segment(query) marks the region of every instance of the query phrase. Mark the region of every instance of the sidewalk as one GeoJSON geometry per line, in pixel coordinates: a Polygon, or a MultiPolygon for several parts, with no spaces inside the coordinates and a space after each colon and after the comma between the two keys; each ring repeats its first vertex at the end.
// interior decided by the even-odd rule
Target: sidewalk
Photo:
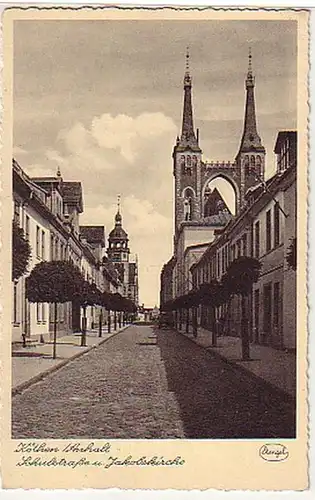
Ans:
{"type": "Polygon", "coordinates": [[[295,353],[275,349],[271,347],[254,344],[250,344],[250,354],[251,360],[242,362],[241,339],[237,337],[221,336],[217,338],[217,347],[212,347],[211,342],[211,332],[202,328],[198,328],[198,333],[197,338],[193,337],[192,333],[186,334],[184,330],[179,331],[184,335],[199,345],[216,354],[230,363],[238,366],[244,370],[251,372],[254,376],[258,377],[269,384],[295,398],[296,392],[296,357],[295,353]]]}
{"type": "Polygon", "coordinates": [[[52,359],[53,346],[53,342],[51,341],[44,344],[40,344],[23,348],[22,346],[12,345],[12,393],[13,395],[38,381],[49,373],[58,369],[65,365],[71,360],[76,358],[105,342],[111,337],[127,328],[129,324],[108,334],[105,326],[103,329],[102,337],[98,337],[98,330],[88,330],[86,336],[86,347],[81,347],[81,333],[77,333],[58,338],[56,347],[57,359],[52,359]]]}

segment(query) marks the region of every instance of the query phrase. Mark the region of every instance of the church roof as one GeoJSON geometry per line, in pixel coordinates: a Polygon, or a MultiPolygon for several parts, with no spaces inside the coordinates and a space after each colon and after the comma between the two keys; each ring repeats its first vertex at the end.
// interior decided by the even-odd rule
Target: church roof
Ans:
{"type": "Polygon", "coordinates": [[[119,211],[119,209],[115,217],[115,226],[109,234],[109,240],[117,239],[118,240],[128,240],[128,235],[124,229],[122,227],[122,217],[119,211]]]}
{"type": "Polygon", "coordinates": [[[71,181],[67,182],[62,182],[61,186],[61,190],[63,198],[65,203],[74,204],[78,206],[79,207],[79,211],[82,212],[83,210],[83,202],[82,187],[81,182],[74,181],[71,181]]]}
{"type": "Polygon", "coordinates": [[[252,70],[252,63],[251,61],[252,57],[250,51],[249,56],[249,64],[247,76],[245,84],[246,84],[246,97],[245,112],[243,133],[240,146],[237,157],[242,153],[254,151],[264,153],[265,149],[262,144],[261,139],[258,133],[257,128],[256,120],[255,99],[254,93],[255,81],[252,70]]]}
{"type": "Polygon", "coordinates": [[[128,239],[128,236],[124,229],[120,226],[115,226],[115,227],[109,234],[109,239],[128,239]]]}
{"type": "Polygon", "coordinates": [[[210,193],[207,200],[205,204],[204,214],[205,218],[213,215],[218,215],[219,213],[224,211],[229,214],[231,213],[221,195],[217,188],[214,188],[210,193]]]}

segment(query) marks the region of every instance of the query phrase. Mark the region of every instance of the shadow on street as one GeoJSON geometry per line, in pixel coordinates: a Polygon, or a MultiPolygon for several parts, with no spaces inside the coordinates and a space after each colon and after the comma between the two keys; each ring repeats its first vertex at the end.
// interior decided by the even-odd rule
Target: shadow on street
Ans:
{"type": "Polygon", "coordinates": [[[173,392],[179,405],[186,438],[193,438],[232,439],[243,438],[295,438],[295,403],[289,398],[256,379],[251,374],[247,374],[219,359],[212,353],[195,344],[181,334],[173,330],[155,328],[154,332],[157,337],[157,342],[166,371],[169,391],[173,392]]]}

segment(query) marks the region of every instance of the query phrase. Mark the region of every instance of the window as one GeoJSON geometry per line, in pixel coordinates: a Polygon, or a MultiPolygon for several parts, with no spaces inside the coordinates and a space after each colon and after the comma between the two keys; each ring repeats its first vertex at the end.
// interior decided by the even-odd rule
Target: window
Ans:
{"type": "Polygon", "coordinates": [[[14,203],[14,222],[19,225],[20,225],[20,204],[19,202],[15,200],[14,203]]]}
{"type": "Polygon", "coordinates": [[[26,239],[28,239],[29,241],[30,229],[30,219],[28,215],[26,215],[25,224],[25,235],[26,239]]]}
{"type": "Polygon", "coordinates": [[[241,237],[239,240],[238,238],[237,245],[237,257],[240,257],[242,254],[242,242],[241,237]]]}
{"type": "Polygon", "coordinates": [[[41,252],[41,256],[44,261],[45,257],[45,233],[46,232],[42,231],[42,238],[41,245],[42,243],[41,252]]]}
{"type": "Polygon", "coordinates": [[[220,275],[220,255],[218,251],[217,256],[217,277],[221,276],[220,275]]]}
{"type": "Polygon", "coordinates": [[[275,247],[279,245],[280,241],[280,215],[279,204],[277,201],[274,206],[274,243],[275,247]]]}
{"type": "Polygon", "coordinates": [[[39,303],[36,303],[36,313],[37,323],[40,323],[41,321],[41,311],[42,313],[41,306],[43,304],[39,303]]]}
{"type": "Polygon", "coordinates": [[[255,224],[255,257],[258,258],[259,258],[260,254],[260,221],[257,221],[255,224]]]}
{"type": "Polygon", "coordinates": [[[266,250],[267,252],[271,250],[271,210],[268,210],[266,213],[266,250]]]}
{"type": "Polygon", "coordinates": [[[51,235],[51,250],[50,248],[51,256],[51,260],[54,260],[54,237],[55,236],[51,235]]]}
{"type": "Polygon", "coordinates": [[[273,305],[273,324],[275,328],[279,328],[280,324],[280,282],[275,282],[274,285],[273,305]]]}
{"type": "Polygon", "coordinates": [[[42,308],[41,315],[42,322],[46,322],[46,305],[45,303],[41,303],[42,308]]]}
{"type": "Polygon", "coordinates": [[[39,226],[36,226],[36,253],[37,257],[40,257],[40,230],[39,226]]]}
{"type": "Polygon", "coordinates": [[[223,248],[220,253],[221,253],[221,270],[223,274],[225,270],[225,266],[224,253],[225,249],[223,248]]]}
{"type": "Polygon", "coordinates": [[[264,336],[264,340],[267,342],[270,337],[271,333],[271,320],[272,308],[271,304],[272,298],[272,290],[271,283],[267,283],[269,284],[264,285],[263,294],[264,292],[264,305],[263,316],[264,320],[263,324],[264,336]]]}
{"type": "Polygon", "coordinates": [[[59,258],[59,240],[56,236],[55,241],[55,250],[54,248],[55,254],[55,259],[58,260],[59,258]]]}
{"type": "Polygon", "coordinates": [[[245,177],[248,176],[249,172],[249,157],[250,156],[246,155],[244,160],[245,172],[245,177]]]}
{"type": "Polygon", "coordinates": [[[257,155],[256,160],[256,171],[258,176],[262,175],[261,174],[261,156],[259,155],[257,155]]]}
{"type": "Polygon", "coordinates": [[[235,258],[235,254],[236,250],[235,244],[234,243],[231,247],[231,262],[233,262],[235,258]]]}
{"type": "Polygon", "coordinates": [[[247,256],[247,234],[245,233],[242,238],[243,246],[243,255],[246,256],[247,256]]]}

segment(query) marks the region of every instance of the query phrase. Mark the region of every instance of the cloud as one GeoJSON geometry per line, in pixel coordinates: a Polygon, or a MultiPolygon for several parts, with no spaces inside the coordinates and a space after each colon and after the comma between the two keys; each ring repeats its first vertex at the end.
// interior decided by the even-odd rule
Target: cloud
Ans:
{"type": "Polygon", "coordinates": [[[23,166],[23,168],[30,177],[46,177],[55,176],[57,171],[52,168],[48,167],[44,164],[30,164],[32,165],[23,166]]]}
{"type": "Polygon", "coordinates": [[[148,140],[163,136],[164,134],[175,133],[176,127],[172,119],[166,116],[162,113],[144,113],[134,118],[124,114],[120,114],[114,117],[109,114],[104,114],[99,117],[95,117],[92,122],[91,133],[101,148],[110,149],[115,149],[119,150],[121,155],[130,163],[134,162],[143,142],[148,140]]]}

